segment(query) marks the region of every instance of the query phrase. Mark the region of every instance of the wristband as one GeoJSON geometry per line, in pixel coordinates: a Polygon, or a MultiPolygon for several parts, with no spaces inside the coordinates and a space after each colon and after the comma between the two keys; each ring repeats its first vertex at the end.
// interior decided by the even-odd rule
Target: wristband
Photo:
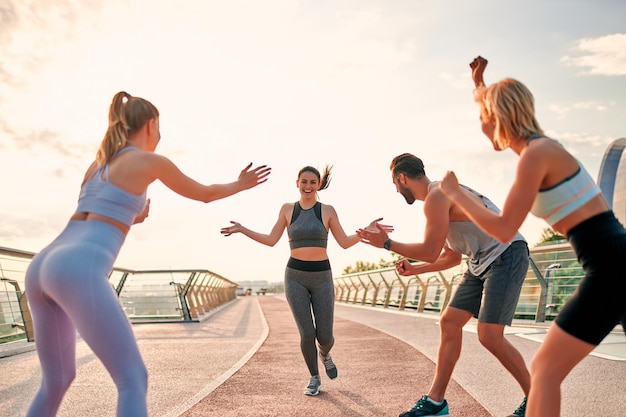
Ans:
{"type": "Polygon", "coordinates": [[[392,239],[388,239],[384,242],[383,247],[384,249],[389,250],[390,250],[391,240],[392,239]]]}

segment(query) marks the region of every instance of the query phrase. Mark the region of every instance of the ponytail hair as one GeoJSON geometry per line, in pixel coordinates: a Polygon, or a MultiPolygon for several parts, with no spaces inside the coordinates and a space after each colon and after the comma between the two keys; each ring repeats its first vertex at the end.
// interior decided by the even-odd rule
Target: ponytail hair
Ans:
{"type": "Polygon", "coordinates": [[[298,179],[302,173],[306,172],[310,172],[316,175],[320,183],[318,191],[328,188],[331,181],[331,173],[332,167],[327,164],[324,169],[323,174],[320,174],[319,170],[311,166],[306,166],[300,170],[298,174],[298,179]]]}
{"type": "Polygon", "coordinates": [[[125,91],[121,91],[114,96],[109,111],[109,124],[105,135],[97,152],[96,159],[96,163],[101,166],[109,162],[116,153],[121,149],[127,146],[129,138],[143,127],[149,120],[158,118],[159,114],[158,110],[153,104],[146,100],[138,97],[133,97],[125,91]]]}

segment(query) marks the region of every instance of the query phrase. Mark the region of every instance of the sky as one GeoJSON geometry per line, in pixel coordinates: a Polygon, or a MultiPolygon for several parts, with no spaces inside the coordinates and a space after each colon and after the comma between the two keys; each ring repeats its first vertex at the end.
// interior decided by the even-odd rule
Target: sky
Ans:
{"type": "MultiPolygon", "coordinates": [[[[408,206],[391,181],[389,165],[395,155],[409,151],[423,159],[428,177],[434,181],[453,169],[461,182],[481,192],[501,207],[513,179],[517,157],[510,150],[496,153],[480,129],[478,106],[473,101],[469,62],[479,54],[490,61],[484,77],[488,84],[509,76],[521,80],[534,94],[538,121],[548,135],[560,141],[597,177],[604,152],[611,142],[626,135],[626,3],[622,0],[524,0],[429,1],[415,0],[274,0],[252,1],[186,0],[182,2],[155,0],[0,0],[0,241],[1,246],[37,253],[61,231],[75,209],[80,183],[106,131],[110,101],[119,90],[151,100],[159,109],[162,139],[157,152],[170,158],[189,176],[206,184],[232,182],[249,162],[273,167],[267,183],[210,204],[186,200],[157,182],[150,186],[151,216],[130,231],[115,266],[132,269],[208,269],[234,281],[253,280],[282,281],[289,250],[286,232],[274,248],[261,245],[240,234],[224,237],[219,232],[232,220],[266,234],[276,222],[281,204],[298,200],[297,173],[301,167],[333,165],[331,187],[318,193],[321,203],[333,205],[347,234],[380,217],[395,228],[391,238],[406,242],[422,241],[425,226],[421,201],[408,206]]],[[[335,277],[358,261],[375,262],[392,259],[388,252],[361,243],[342,250],[330,236],[328,252],[335,277]]],[[[538,243],[546,223],[530,215],[520,229],[531,245],[538,243]]]]}

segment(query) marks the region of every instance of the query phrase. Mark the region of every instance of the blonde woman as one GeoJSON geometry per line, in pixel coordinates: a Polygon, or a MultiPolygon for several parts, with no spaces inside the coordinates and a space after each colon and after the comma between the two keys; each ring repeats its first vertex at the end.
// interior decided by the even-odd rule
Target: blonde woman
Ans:
{"type": "Polygon", "coordinates": [[[65,393],[75,377],[76,330],[103,363],[118,388],[117,417],[146,417],[147,372],[130,325],[107,278],[131,225],[144,221],[150,208],[145,192],[151,183],[158,180],[181,196],[206,203],[227,197],[265,182],[271,170],[264,165],[253,169],[251,164],[245,167],[236,181],[225,184],[204,185],[188,177],[169,159],[154,152],[160,140],[159,113],[156,107],[147,100],[120,91],[114,97],[110,106],[108,128],[94,161],[85,173],[76,209],[65,228],[55,240],[34,257],[26,273],[26,290],[33,317],[36,345],[42,369],[42,383],[27,413],[27,417],[44,417],[55,416],[65,393]]]}
{"type": "Polygon", "coordinates": [[[626,292],[626,280],[622,274],[614,273],[622,269],[622,261],[626,255],[626,231],[617,219],[598,186],[579,161],[557,141],[545,136],[535,117],[533,96],[528,88],[517,80],[508,78],[486,87],[483,80],[483,73],[488,61],[479,56],[470,64],[476,88],[475,96],[480,107],[482,130],[497,151],[509,148],[519,156],[515,178],[500,214],[493,213],[466,197],[460,188],[454,172],[448,172],[439,186],[481,228],[502,242],[512,237],[529,213],[546,220],[555,231],[567,237],[586,273],[576,291],[560,311],[531,364],[531,385],[525,417],[559,417],[561,403],[560,386],[571,370],[595,348],[620,322],[626,327],[626,304],[623,299],[626,292]]]}

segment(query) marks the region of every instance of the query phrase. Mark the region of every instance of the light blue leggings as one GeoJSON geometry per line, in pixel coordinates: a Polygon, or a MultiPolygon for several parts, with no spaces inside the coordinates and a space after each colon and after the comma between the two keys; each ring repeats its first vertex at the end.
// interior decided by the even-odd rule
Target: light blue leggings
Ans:
{"type": "Polygon", "coordinates": [[[117,417],[147,417],[147,371],[141,356],[130,324],[109,281],[108,276],[125,237],[117,228],[101,221],[70,221],[59,237],[34,257],[26,272],[26,293],[33,318],[35,342],[42,369],[42,383],[28,410],[27,417],[42,417],[55,416],[65,393],[74,379],[76,372],[75,356],[76,330],[102,362],[116,385],[118,392],[117,417]]]}

